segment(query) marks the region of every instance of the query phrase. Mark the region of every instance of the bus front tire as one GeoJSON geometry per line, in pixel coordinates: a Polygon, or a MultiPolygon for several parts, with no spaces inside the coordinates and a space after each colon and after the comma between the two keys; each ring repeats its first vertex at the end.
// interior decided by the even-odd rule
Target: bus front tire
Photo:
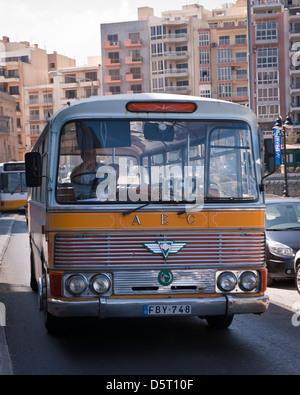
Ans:
{"type": "Polygon", "coordinates": [[[45,326],[47,330],[50,335],[62,335],[67,333],[69,329],[70,323],[69,319],[68,318],[64,318],[56,317],[51,314],[47,311],[45,314],[45,326]]]}
{"type": "Polygon", "coordinates": [[[234,315],[221,315],[217,316],[206,316],[205,318],[207,323],[210,328],[219,329],[225,329],[229,327],[233,321],[234,315]]]}

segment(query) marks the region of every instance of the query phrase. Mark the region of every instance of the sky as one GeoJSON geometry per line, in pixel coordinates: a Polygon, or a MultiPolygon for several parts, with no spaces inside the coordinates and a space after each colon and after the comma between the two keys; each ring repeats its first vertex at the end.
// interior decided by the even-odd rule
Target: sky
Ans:
{"type": "MultiPolygon", "coordinates": [[[[148,6],[154,8],[154,15],[160,17],[162,11],[175,10],[181,10],[183,5],[199,3],[209,10],[222,7],[226,0],[103,0],[52,0],[48,2],[37,0],[0,0],[0,40],[4,36],[8,36],[11,42],[28,41],[31,45],[38,44],[40,48],[46,49],[48,53],[57,52],[75,59],[78,67],[87,63],[87,56],[99,56],[101,52],[100,24],[136,20],[138,7],[148,6]]],[[[231,4],[234,0],[227,0],[231,4]]]]}

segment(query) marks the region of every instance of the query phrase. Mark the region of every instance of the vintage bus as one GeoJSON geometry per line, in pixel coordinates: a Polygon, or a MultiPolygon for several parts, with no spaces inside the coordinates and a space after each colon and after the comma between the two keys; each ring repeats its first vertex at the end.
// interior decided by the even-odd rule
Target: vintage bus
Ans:
{"type": "Polygon", "coordinates": [[[27,188],[25,180],[25,162],[17,162],[11,161],[11,162],[0,163],[0,211],[7,211],[24,210],[27,203],[27,188]]]}
{"type": "Polygon", "coordinates": [[[115,317],[196,316],[205,319],[210,326],[224,328],[230,325],[235,314],[251,313],[260,314],[266,311],[268,304],[266,288],[264,209],[262,141],[255,116],[248,108],[223,101],[186,96],[145,94],[100,96],[77,102],[61,110],[51,118],[32,150],[25,158],[27,183],[29,187],[28,216],[31,256],[31,287],[38,292],[41,310],[45,313],[46,328],[53,334],[66,329],[70,317],[97,317],[101,319],[115,317]]]}

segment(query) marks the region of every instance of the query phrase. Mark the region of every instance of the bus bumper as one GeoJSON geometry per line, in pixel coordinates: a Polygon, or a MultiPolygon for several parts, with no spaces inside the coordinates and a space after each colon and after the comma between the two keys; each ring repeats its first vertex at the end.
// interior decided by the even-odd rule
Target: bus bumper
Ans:
{"type": "Polygon", "coordinates": [[[157,315],[162,316],[210,316],[223,315],[246,314],[252,313],[257,314],[263,313],[267,310],[269,303],[269,298],[265,295],[250,297],[241,297],[229,295],[213,297],[167,299],[150,299],[145,298],[139,299],[113,299],[101,298],[97,300],[86,301],[69,301],[54,299],[47,299],[48,308],[48,312],[54,316],[61,317],[99,317],[99,319],[125,317],[149,317],[157,315]],[[173,306],[191,306],[182,313],[177,309],[178,313],[172,314],[173,306]],[[153,307],[149,310],[148,305],[153,307]],[[155,311],[160,312],[155,315],[155,311]],[[156,305],[159,308],[155,309],[156,305]]]}

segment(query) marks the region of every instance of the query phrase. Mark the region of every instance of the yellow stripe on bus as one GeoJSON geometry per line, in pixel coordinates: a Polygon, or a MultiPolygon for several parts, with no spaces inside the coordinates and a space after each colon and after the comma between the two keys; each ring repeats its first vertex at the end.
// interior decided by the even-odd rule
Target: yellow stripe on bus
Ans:
{"type": "Polygon", "coordinates": [[[134,213],[124,216],[120,213],[51,213],[48,217],[48,231],[87,230],[106,230],[111,229],[128,230],[157,229],[172,229],[170,230],[185,229],[208,228],[215,229],[224,228],[228,229],[247,228],[264,228],[264,211],[260,210],[246,211],[222,211],[217,212],[213,211],[194,213],[189,213],[178,215],[177,212],[167,213],[156,212],[146,213],[134,213]]]}

